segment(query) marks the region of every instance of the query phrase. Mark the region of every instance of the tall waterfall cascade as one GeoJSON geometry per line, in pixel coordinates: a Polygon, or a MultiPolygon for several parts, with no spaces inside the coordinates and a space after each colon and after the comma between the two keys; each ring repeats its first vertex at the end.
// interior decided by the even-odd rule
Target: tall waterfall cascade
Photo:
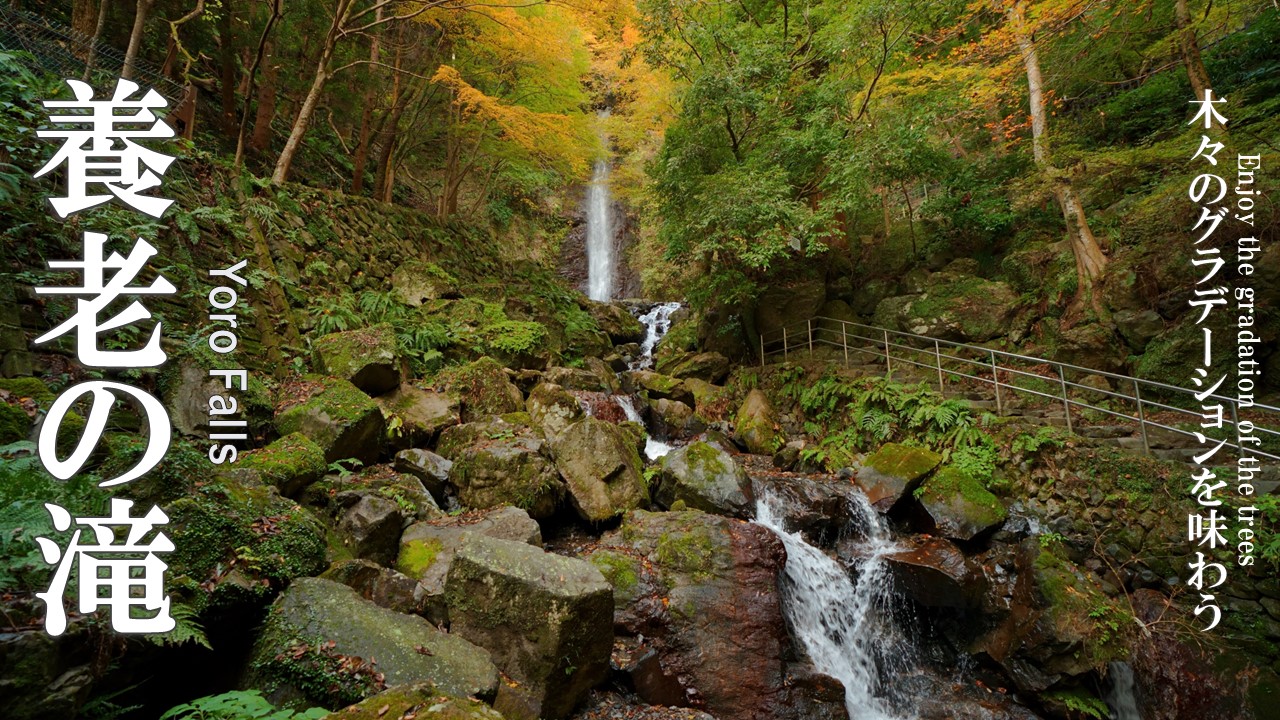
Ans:
{"type": "MultiPolygon", "coordinates": [[[[613,299],[616,266],[614,242],[614,225],[612,215],[612,199],[609,186],[611,168],[610,161],[606,158],[595,161],[593,176],[586,195],[586,215],[587,219],[586,248],[588,263],[588,295],[592,300],[607,302],[613,299]]],[[[599,116],[601,120],[608,118],[608,110],[602,110],[599,116]]]]}
{"type": "Polygon", "coordinates": [[[639,321],[646,327],[646,335],[641,345],[639,354],[630,364],[630,370],[643,370],[652,369],[654,362],[654,351],[657,344],[669,330],[671,325],[671,315],[682,307],[681,303],[671,302],[657,304],[639,317],[639,321]]]}
{"type": "Polygon", "coordinates": [[[891,618],[895,601],[885,556],[899,549],[885,523],[865,499],[858,496],[853,519],[864,531],[854,578],[835,560],[807,542],[800,534],[787,531],[781,501],[762,488],[757,489],[756,522],[774,532],[784,544],[787,554],[783,586],[784,611],[795,636],[818,671],[840,680],[845,689],[845,702],[850,720],[905,720],[908,716],[899,713],[894,707],[880,678],[908,671],[914,666],[913,646],[891,618]]]}

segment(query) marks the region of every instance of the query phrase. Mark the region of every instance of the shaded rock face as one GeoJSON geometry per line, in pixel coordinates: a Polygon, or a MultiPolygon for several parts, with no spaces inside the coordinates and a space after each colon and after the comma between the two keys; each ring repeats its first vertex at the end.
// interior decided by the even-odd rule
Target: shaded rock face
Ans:
{"type": "MultiPolygon", "coordinates": [[[[245,681],[247,687],[262,689],[277,699],[304,697],[308,682],[288,660],[299,641],[315,648],[323,641],[331,641],[334,653],[362,658],[366,662],[374,661],[390,686],[429,681],[450,695],[492,698],[497,693],[498,673],[487,652],[457,635],[444,633],[420,617],[403,614],[373,604],[345,585],[319,578],[299,578],[277,599],[255,644],[245,681]]],[[[310,698],[323,703],[326,698],[310,698]]]]}
{"type": "Polygon", "coordinates": [[[765,477],[756,477],[755,482],[767,487],[769,493],[778,499],[775,507],[785,521],[786,527],[802,533],[812,545],[825,547],[830,546],[843,535],[848,526],[850,518],[856,516],[854,506],[857,489],[838,479],[818,480],[800,476],[773,475],[765,477]]]}
{"type": "Polygon", "coordinates": [[[549,444],[557,467],[567,486],[570,500],[580,517],[591,523],[611,519],[648,501],[648,494],[641,475],[642,464],[633,439],[619,426],[593,418],[587,418],[572,424],[549,444]]]}
{"type": "Polygon", "coordinates": [[[402,362],[397,353],[397,343],[394,329],[388,324],[381,324],[372,327],[327,335],[315,340],[312,345],[313,359],[320,373],[345,379],[372,397],[394,390],[400,383],[402,362]]]}
{"type": "Polygon", "coordinates": [[[949,467],[944,467],[924,482],[918,495],[918,501],[926,516],[923,531],[939,534],[955,540],[968,541],[1002,524],[1009,515],[999,499],[962,471],[949,467]]]}
{"type": "Polygon", "coordinates": [[[412,448],[397,453],[394,464],[395,470],[416,477],[439,504],[444,499],[445,489],[453,463],[437,454],[427,450],[412,448]]]}
{"type": "Polygon", "coordinates": [[[975,608],[980,606],[985,587],[985,582],[980,570],[974,567],[954,544],[944,539],[924,536],[912,539],[910,548],[890,554],[885,557],[896,582],[895,586],[920,605],[927,607],[975,608]]]}
{"type": "Polygon", "coordinates": [[[419,307],[426,301],[460,297],[454,280],[436,266],[418,259],[411,259],[397,267],[392,273],[390,278],[392,290],[401,301],[412,307],[419,307]]]}
{"type": "MultiPolygon", "coordinates": [[[[603,536],[599,549],[589,556],[614,587],[616,628],[621,634],[644,637],[644,642],[656,655],[656,665],[649,668],[650,688],[679,687],[682,703],[701,708],[722,720],[770,720],[785,716],[786,691],[783,657],[789,648],[778,588],[778,578],[786,559],[781,541],[764,527],[696,511],[657,513],[636,511],[628,515],[620,529],[603,536]]],[[[671,702],[669,691],[645,701],[671,702]]]]}
{"type": "Polygon", "coordinates": [[[384,566],[392,564],[397,554],[402,527],[405,517],[398,504],[389,499],[373,494],[369,494],[362,497],[342,515],[336,529],[344,544],[356,558],[367,559],[384,566]]]}
{"type": "Polygon", "coordinates": [[[662,458],[660,479],[653,500],[667,508],[677,501],[683,501],[688,508],[731,517],[748,518],[753,516],[754,499],[750,479],[726,451],[703,442],[694,442],[673,450],[662,458]]]}
{"type": "Polygon", "coordinates": [[[451,395],[421,389],[408,384],[401,384],[392,392],[375,398],[389,428],[393,422],[399,422],[398,429],[392,433],[394,446],[398,448],[423,447],[432,443],[443,429],[460,423],[461,411],[459,399],[451,395]]]}
{"type": "Polygon", "coordinates": [[[735,418],[735,430],[736,438],[750,453],[770,455],[778,448],[779,438],[775,413],[765,394],[760,389],[753,389],[744,400],[735,418]]]}
{"type": "Polygon", "coordinates": [[[354,559],[333,564],[321,577],[348,586],[357,592],[361,597],[387,609],[406,614],[417,614],[422,611],[426,592],[418,581],[403,574],[368,560],[354,559]]]}
{"type": "Polygon", "coordinates": [[[0,701],[4,701],[5,717],[15,720],[39,720],[76,717],[92,691],[95,677],[92,667],[91,644],[87,622],[71,620],[64,635],[51,637],[42,629],[0,634],[0,667],[4,667],[4,678],[0,682],[0,701]]]}
{"type": "Polygon", "coordinates": [[[942,461],[941,456],[929,450],[892,443],[888,443],[866,458],[856,471],[855,482],[860,487],[870,503],[880,512],[886,512],[903,498],[913,492],[942,461]]]}
{"type": "Polygon", "coordinates": [[[791,287],[772,287],[766,290],[757,303],[755,322],[758,334],[779,334],[784,326],[791,326],[805,321],[815,316],[826,301],[826,286],[822,281],[818,280],[791,287]]]}
{"type": "Polygon", "coordinates": [[[986,280],[962,273],[938,272],[924,278],[915,289],[916,294],[886,298],[877,305],[872,324],[917,334],[964,342],[985,342],[1009,333],[1020,306],[1019,295],[1006,283],[986,280]]]}
{"type": "Polygon", "coordinates": [[[545,381],[532,390],[526,402],[526,407],[534,425],[542,431],[545,437],[552,438],[582,418],[584,413],[580,401],[560,386],[545,381]]]}
{"type": "Polygon", "coordinates": [[[348,381],[336,378],[307,375],[302,379],[297,398],[277,411],[275,421],[276,429],[282,436],[297,432],[307,436],[324,452],[325,462],[330,463],[347,458],[356,458],[366,464],[374,464],[380,452],[385,426],[381,411],[375,402],[348,381]]]}
{"type": "Polygon", "coordinates": [[[612,637],[613,595],[609,584],[595,567],[586,561],[547,553],[527,544],[472,534],[463,539],[446,580],[446,598],[450,608],[451,632],[490,650],[500,668],[520,686],[503,685],[495,705],[508,720],[555,720],[567,716],[591,688],[605,679],[608,671],[612,637]]]}
{"type": "MultiPolygon", "coordinates": [[[[468,507],[479,509],[511,504],[526,510],[535,518],[549,517],[555,510],[564,493],[564,485],[552,461],[544,456],[544,442],[528,431],[517,435],[499,434],[478,439],[476,444],[458,449],[450,443],[450,452],[454,454],[449,483],[456,488],[459,502],[468,507]]],[[[446,444],[443,438],[439,449],[444,450],[446,444]]]]}

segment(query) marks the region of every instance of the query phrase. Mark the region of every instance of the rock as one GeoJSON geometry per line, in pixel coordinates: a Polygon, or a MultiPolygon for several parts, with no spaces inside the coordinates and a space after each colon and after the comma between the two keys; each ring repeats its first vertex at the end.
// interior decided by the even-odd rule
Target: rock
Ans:
{"type": "Polygon", "coordinates": [[[593,418],[586,418],[571,425],[549,444],[557,467],[567,486],[572,504],[582,518],[590,522],[608,520],[637,507],[649,500],[641,473],[642,463],[634,442],[626,432],[615,425],[593,418]]]}
{"type": "Polygon", "coordinates": [[[252,471],[259,481],[276,487],[283,495],[294,496],[319,479],[327,469],[326,458],[321,448],[300,432],[284,436],[265,447],[242,454],[234,467],[243,471],[252,471]]]}
{"type": "Polygon", "coordinates": [[[453,462],[428,450],[410,448],[396,454],[394,467],[397,471],[406,473],[418,479],[439,505],[444,499],[445,487],[448,482],[453,462]]]}
{"type": "Polygon", "coordinates": [[[649,401],[650,416],[654,432],[656,436],[668,439],[685,439],[696,435],[706,430],[706,423],[696,416],[692,408],[682,402],[662,398],[649,401]]]}
{"type": "Polygon", "coordinates": [[[403,718],[425,717],[434,720],[504,720],[503,715],[485,703],[471,698],[461,698],[442,693],[434,683],[420,683],[390,688],[333,714],[343,720],[399,720],[403,718]]]}
{"type": "Polygon", "coordinates": [[[392,290],[397,297],[408,306],[417,307],[428,301],[450,298],[456,298],[460,296],[455,279],[435,264],[416,259],[412,259],[398,266],[391,275],[392,290]]]}
{"type": "Polygon", "coordinates": [[[397,448],[424,447],[432,443],[441,431],[460,422],[461,413],[459,400],[454,396],[421,389],[409,384],[401,384],[395,391],[374,399],[382,412],[393,439],[393,443],[397,448]]]}
{"type": "Polygon", "coordinates": [[[1165,325],[1163,318],[1153,310],[1145,309],[1141,310],[1121,310],[1114,313],[1112,319],[1119,333],[1134,352],[1141,353],[1152,339],[1164,331],[1165,325]]]}
{"type": "Polygon", "coordinates": [[[921,605],[927,607],[974,608],[980,606],[985,587],[983,576],[967,560],[964,554],[950,541],[940,538],[922,536],[909,539],[910,548],[884,555],[895,580],[895,586],[921,605]]]}
{"type": "Polygon", "coordinates": [[[920,293],[883,299],[875,310],[873,323],[888,328],[949,340],[974,343],[985,342],[1007,334],[1021,305],[1020,296],[1007,283],[990,281],[964,274],[938,272],[929,277],[927,286],[920,293]]]}
{"type": "Polygon", "coordinates": [[[927,475],[941,463],[941,456],[927,449],[911,447],[894,443],[887,443],[871,455],[864,459],[860,467],[856,469],[855,481],[874,508],[885,513],[902,498],[915,490],[927,475]]]}
{"type": "Polygon", "coordinates": [[[1111,372],[1123,372],[1126,354],[1110,330],[1097,323],[1092,323],[1072,327],[1060,332],[1052,359],[1079,366],[1111,372]]]}
{"type": "Polygon", "coordinates": [[[735,438],[752,454],[772,455],[782,443],[782,439],[777,429],[778,424],[773,409],[764,393],[757,388],[748,393],[735,418],[735,438]]]}
{"type": "Polygon", "coordinates": [[[679,379],[653,372],[640,370],[642,371],[630,371],[624,374],[624,388],[630,392],[641,393],[651,400],[668,399],[690,404],[694,403],[694,396],[679,379]]]}
{"type": "Polygon", "coordinates": [[[406,522],[437,517],[443,514],[435,499],[427,490],[419,479],[411,475],[398,472],[386,465],[376,465],[355,473],[336,473],[327,475],[302,493],[300,501],[309,506],[325,512],[338,522],[346,511],[360,503],[367,496],[391,501],[400,509],[406,522]]]}
{"type": "Polygon", "coordinates": [[[814,280],[789,287],[772,286],[766,289],[756,304],[755,322],[757,333],[772,336],[780,335],[782,327],[787,326],[789,330],[815,316],[826,301],[826,285],[820,280],[814,280]]]}
{"type": "Polygon", "coordinates": [[[849,716],[845,701],[845,692],[843,684],[836,678],[820,673],[810,665],[794,663],[788,666],[786,671],[784,709],[779,718],[786,720],[848,720],[849,716]]]}
{"type": "Polygon", "coordinates": [[[664,507],[670,508],[676,501],[683,501],[686,507],[711,513],[742,518],[753,518],[754,502],[750,478],[727,452],[702,442],[694,442],[671,451],[661,461],[660,479],[653,499],[664,507]]]}
{"type": "Polygon", "coordinates": [[[683,379],[688,378],[696,379],[715,384],[722,382],[728,376],[730,365],[728,358],[718,352],[703,352],[701,353],[679,353],[663,357],[656,367],[658,372],[672,377],[683,379]]]}
{"type": "MultiPolygon", "coordinates": [[[[455,452],[449,481],[456,489],[459,502],[470,508],[480,509],[504,505],[514,505],[528,511],[534,518],[545,518],[553,514],[564,492],[564,486],[554,464],[542,454],[543,441],[527,433],[514,435],[495,435],[455,452]]],[[[442,439],[441,450],[446,446],[442,439]]]]}
{"type": "Polygon", "coordinates": [[[918,500],[928,517],[925,532],[936,533],[955,540],[968,541],[1002,524],[1007,517],[1007,512],[1000,500],[990,493],[977,481],[961,470],[945,466],[924,482],[918,500]]]}
{"type": "Polygon", "coordinates": [[[500,668],[520,686],[504,686],[495,705],[510,720],[556,720],[567,716],[591,688],[606,679],[612,645],[613,592],[599,571],[587,561],[546,553],[527,544],[472,534],[463,539],[446,580],[446,596],[450,610],[451,632],[490,650],[500,668]]]}
{"type": "Polygon", "coordinates": [[[559,367],[547,368],[541,377],[544,382],[559,386],[565,390],[572,391],[601,392],[612,392],[612,383],[597,370],[559,367]]]}
{"type": "Polygon", "coordinates": [[[644,325],[622,304],[590,302],[587,309],[602,331],[608,335],[611,342],[615,345],[644,341],[646,332],[644,325]]]}
{"type": "MultiPolygon", "coordinates": [[[[786,553],[777,537],[761,526],[695,511],[656,513],[633,511],[618,530],[606,534],[588,559],[600,567],[615,589],[615,628],[624,635],[641,636],[658,656],[655,672],[675,681],[683,692],[682,705],[696,704],[721,720],[772,720],[783,715],[786,696],[783,658],[789,648],[777,584],[786,553]]],[[[669,696],[641,697],[648,702],[670,702],[669,696]]]]}
{"type": "Polygon", "coordinates": [[[345,585],[319,578],[299,578],[277,599],[255,644],[244,685],[269,691],[273,699],[304,698],[332,709],[374,694],[379,688],[374,682],[343,694],[355,694],[355,698],[335,698],[319,687],[305,667],[323,662],[325,654],[342,658],[358,657],[375,668],[390,686],[429,681],[449,695],[494,698],[500,680],[489,653],[455,634],[442,632],[420,617],[398,613],[375,605],[345,585]],[[319,649],[324,642],[332,642],[327,653],[319,649]]]}
{"type": "Polygon", "coordinates": [[[377,396],[395,389],[400,383],[402,361],[398,355],[395,331],[390,324],[380,324],[368,328],[329,334],[314,341],[312,345],[313,358],[317,369],[320,373],[344,379],[371,396],[377,396]]]}
{"type": "Polygon", "coordinates": [[[786,528],[790,531],[802,533],[811,544],[822,547],[828,547],[850,530],[850,524],[861,514],[856,511],[856,504],[866,501],[859,497],[857,489],[850,484],[831,479],[821,480],[797,476],[771,476],[756,478],[762,487],[766,487],[769,494],[778,499],[773,510],[781,515],[786,528]]]}
{"type": "Polygon", "coordinates": [[[384,566],[390,565],[394,562],[405,517],[399,506],[392,500],[373,494],[366,494],[344,513],[335,530],[344,544],[356,558],[367,559],[384,566]]]}
{"type": "Polygon", "coordinates": [[[426,595],[425,590],[418,581],[399,572],[380,565],[369,560],[353,559],[336,563],[319,577],[340,583],[353,589],[362,597],[382,607],[404,614],[419,614],[423,611],[426,595]]]}
{"type": "Polygon", "coordinates": [[[51,636],[43,629],[0,633],[0,667],[4,667],[4,676],[0,683],[0,701],[4,701],[5,717],[11,720],[45,720],[51,718],[75,718],[91,695],[95,680],[92,632],[86,621],[71,619],[64,634],[57,637],[51,636]]]}
{"type": "Polygon", "coordinates": [[[541,448],[542,434],[532,426],[532,418],[526,413],[512,413],[502,416],[492,416],[446,429],[441,435],[436,445],[435,452],[449,460],[456,460],[463,450],[495,440],[504,439],[525,439],[541,448]]]}
{"type": "Polygon", "coordinates": [[[477,534],[541,546],[542,539],[539,525],[522,510],[509,506],[461,516],[445,517],[412,525],[402,533],[396,566],[399,571],[419,582],[424,596],[423,609],[425,616],[437,623],[447,623],[448,614],[444,599],[445,581],[458,547],[467,535],[477,534]]]}
{"type": "MultiPolygon", "coordinates": [[[[206,350],[198,351],[193,350],[171,359],[169,367],[161,371],[158,383],[160,394],[175,430],[186,436],[205,436],[213,430],[209,420],[219,418],[211,413],[210,399],[219,396],[227,397],[229,393],[223,378],[209,375],[209,370],[219,366],[209,356],[214,355],[206,350]]],[[[242,391],[236,384],[234,394],[236,398],[234,419],[248,420],[250,429],[255,431],[269,425],[273,409],[268,390],[250,373],[247,391],[242,391]]]]}
{"type": "Polygon", "coordinates": [[[375,402],[346,380],[310,375],[304,377],[294,390],[294,394],[277,412],[275,420],[276,429],[282,436],[301,431],[324,451],[325,462],[330,463],[347,458],[355,458],[366,464],[374,464],[380,451],[385,427],[381,411],[375,402]]]}
{"type": "Polygon", "coordinates": [[[583,409],[578,399],[564,390],[561,386],[545,382],[533,389],[528,398],[526,406],[535,426],[541,429],[545,437],[552,438],[583,417],[583,409]]]}
{"type": "Polygon", "coordinates": [[[451,368],[442,378],[447,389],[456,393],[463,401],[462,420],[467,423],[482,419],[490,415],[500,415],[525,410],[524,397],[517,386],[509,379],[502,365],[492,358],[484,357],[459,368],[451,368]]]}

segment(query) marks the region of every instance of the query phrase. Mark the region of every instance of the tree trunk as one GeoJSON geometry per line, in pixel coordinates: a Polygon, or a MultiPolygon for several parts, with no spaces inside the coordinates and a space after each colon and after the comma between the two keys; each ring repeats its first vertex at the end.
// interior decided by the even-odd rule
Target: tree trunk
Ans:
{"type": "Polygon", "coordinates": [[[1211,82],[1203,62],[1195,29],[1192,25],[1187,0],[1176,0],[1175,7],[1175,18],[1176,26],[1179,31],[1180,48],[1191,85],[1197,100],[1204,99],[1206,90],[1211,87],[1211,82]]]}
{"type": "Polygon", "coordinates": [[[221,124],[228,135],[236,130],[236,73],[234,31],[234,17],[233,0],[223,0],[219,21],[219,55],[220,79],[221,124]]]}
{"type": "Polygon", "coordinates": [[[276,96],[278,84],[279,67],[274,61],[272,44],[268,42],[265,46],[264,59],[265,66],[262,84],[259,86],[256,100],[257,104],[253,133],[249,145],[250,149],[256,152],[263,152],[269,147],[271,136],[271,124],[276,114],[276,96]]]}
{"type": "Polygon", "coordinates": [[[143,38],[147,16],[155,0],[137,0],[135,16],[128,45],[126,51],[121,75],[121,79],[132,79],[135,73],[137,58],[143,38]]]}
{"type": "Polygon", "coordinates": [[[402,51],[398,43],[394,65],[395,70],[392,91],[392,107],[388,118],[383,126],[380,141],[379,167],[375,196],[389,203],[394,185],[394,153],[398,138],[398,126],[406,105],[406,97],[402,90],[402,77],[399,71],[402,58],[402,51]]]}
{"type": "Polygon", "coordinates": [[[97,54],[97,47],[100,42],[105,24],[109,4],[109,0],[101,0],[99,4],[97,19],[93,31],[85,61],[85,69],[81,80],[88,83],[93,69],[97,54]]]}
{"type": "MultiPolygon", "coordinates": [[[[374,83],[369,82],[364,98],[358,142],[353,161],[353,171],[352,194],[359,194],[363,191],[364,177],[367,164],[375,95],[374,90],[374,83]]],[[[371,39],[370,56],[370,73],[374,72],[380,59],[381,34],[375,30],[371,39]]],[[[380,5],[376,10],[375,19],[380,22],[383,18],[383,10],[380,5]]]]}
{"type": "MultiPolygon", "coordinates": [[[[277,21],[281,18],[283,11],[283,0],[271,0],[269,7],[270,12],[258,41],[253,59],[246,73],[247,86],[244,94],[246,98],[253,96],[258,70],[268,53],[271,33],[277,21]]],[[[246,101],[239,119],[234,167],[238,168],[242,166],[246,142],[245,137],[247,132],[250,104],[246,101]]],[[[270,96],[271,101],[270,112],[274,113],[276,92],[274,88],[276,75],[272,74],[273,87],[270,96]]],[[[266,128],[267,138],[263,142],[269,141],[270,132],[268,119],[266,128]]],[[[273,73],[279,69],[273,68],[273,73]]]]}
{"type": "MultiPolygon", "coordinates": [[[[105,5],[105,0],[97,4],[93,0],[72,0],[71,28],[78,34],[86,37],[94,33],[95,25],[95,18],[101,14],[101,5],[105,5]]],[[[80,55],[78,48],[75,54],[80,55]]],[[[84,57],[88,57],[86,52],[84,57]]]]}

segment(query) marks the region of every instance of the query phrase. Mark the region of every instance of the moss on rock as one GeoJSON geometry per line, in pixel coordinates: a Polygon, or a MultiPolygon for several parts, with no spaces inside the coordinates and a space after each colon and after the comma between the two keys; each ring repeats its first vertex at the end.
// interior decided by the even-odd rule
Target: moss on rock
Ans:
{"type": "Polygon", "coordinates": [[[319,446],[302,433],[296,432],[279,439],[264,448],[251,451],[240,457],[238,464],[240,468],[255,471],[263,482],[277,487],[282,494],[292,496],[320,478],[327,468],[324,453],[319,446]]]}
{"type": "Polygon", "coordinates": [[[301,432],[322,448],[327,463],[354,456],[367,464],[375,461],[380,450],[383,438],[384,422],[381,411],[375,402],[348,381],[336,378],[308,375],[290,389],[291,394],[276,415],[276,427],[281,436],[301,432]]]}

